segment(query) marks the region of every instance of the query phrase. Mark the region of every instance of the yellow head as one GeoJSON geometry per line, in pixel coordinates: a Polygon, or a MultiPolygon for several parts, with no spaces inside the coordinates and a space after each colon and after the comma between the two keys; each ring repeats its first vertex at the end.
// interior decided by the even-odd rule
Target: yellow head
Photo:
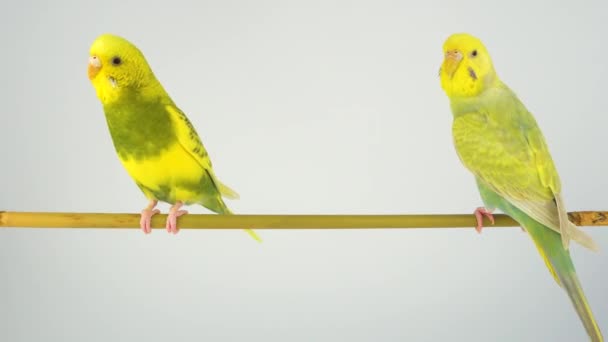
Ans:
{"type": "Polygon", "coordinates": [[[493,84],[498,81],[492,62],[491,58],[482,42],[477,38],[465,33],[451,35],[446,41],[443,46],[444,58],[440,71],[441,85],[448,97],[465,97],[476,96],[493,84]]]}
{"type": "Polygon", "coordinates": [[[88,67],[88,76],[97,92],[97,95],[103,104],[112,103],[126,96],[137,94],[143,90],[158,83],[145,58],[138,48],[128,41],[120,37],[109,34],[105,34],[98,37],[91,46],[88,67]]]}

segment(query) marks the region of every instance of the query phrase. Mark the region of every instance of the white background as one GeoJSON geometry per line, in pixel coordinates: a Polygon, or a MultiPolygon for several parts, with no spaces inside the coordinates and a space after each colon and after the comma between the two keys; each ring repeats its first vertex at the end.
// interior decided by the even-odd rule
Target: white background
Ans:
{"type": "MultiPolygon", "coordinates": [[[[428,1],[410,5],[397,1],[269,1],[129,2],[107,0],[92,2],[24,2],[0,5],[1,124],[0,209],[22,211],[139,212],[147,202],[117,160],[98,99],[85,74],[90,44],[99,34],[108,32],[124,36],[141,48],[161,82],[195,125],[212,158],[218,177],[241,193],[241,200],[227,203],[237,213],[317,214],[470,213],[481,204],[472,176],[461,166],[451,143],[451,113],[437,76],[445,38],[456,32],[470,32],[485,41],[499,74],[535,115],[545,135],[562,178],[568,210],[608,210],[606,146],[607,12],[606,1],[581,1],[558,4],[550,1],[428,1]]],[[[184,231],[173,237],[158,229],[146,237],[141,231],[8,229],[0,230],[0,340],[7,341],[523,341],[585,341],[587,336],[566,295],[553,281],[528,236],[517,229],[489,229],[479,236],[473,230],[259,231],[265,243],[259,245],[241,231],[184,231]]],[[[582,284],[600,325],[608,335],[608,229],[587,228],[604,250],[596,254],[573,245],[572,253],[582,284]]],[[[191,213],[206,213],[203,207],[189,207],[191,213]]]]}

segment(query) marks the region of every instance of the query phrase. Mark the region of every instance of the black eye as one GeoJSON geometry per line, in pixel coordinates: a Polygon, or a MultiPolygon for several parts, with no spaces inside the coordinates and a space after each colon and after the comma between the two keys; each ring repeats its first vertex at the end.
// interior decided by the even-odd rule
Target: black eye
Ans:
{"type": "Polygon", "coordinates": [[[114,57],[112,60],[112,64],[116,66],[121,64],[122,62],[121,58],[119,57],[114,57]]]}
{"type": "Polygon", "coordinates": [[[471,54],[472,57],[476,57],[478,53],[477,50],[473,50],[471,54]]]}

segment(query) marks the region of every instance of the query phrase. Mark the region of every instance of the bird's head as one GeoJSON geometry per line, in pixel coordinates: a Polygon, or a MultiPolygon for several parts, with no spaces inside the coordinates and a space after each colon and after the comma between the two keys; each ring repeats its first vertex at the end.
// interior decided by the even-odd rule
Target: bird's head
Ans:
{"type": "Polygon", "coordinates": [[[91,81],[101,101],[105,104],[116,101],[127,94],[131,94],[156,82],[154,75],[149,66],[144,56],[137,47],[125,39],[111,34],[103,34],[94,41],[90,49],[90,53],[88,65],[88,77],[91,81]]]}
{"type": "Polygon", "coordinates": [[[449,97],[465,97],[476,96],[482,92],[498,80],[493,65],[491,58],[482,42],[477,38],[466,33],[452,34],[445,42],[443,46],[444,59],[440,71],[441,86],[449,97]]]}

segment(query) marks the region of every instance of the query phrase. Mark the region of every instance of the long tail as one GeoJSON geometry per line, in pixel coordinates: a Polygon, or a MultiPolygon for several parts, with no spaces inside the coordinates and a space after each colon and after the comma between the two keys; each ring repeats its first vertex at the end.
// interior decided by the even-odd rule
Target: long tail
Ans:
{"type": "MultiPolygon", "coordinates": [[[[216,206],[220,206],[215,210],[217,213],[229,215],[233,214],[223,201],[222,196],[231,199],[237,199],[240,197],[238,193],[226,185],[221,182],[217,178],[214,174],[212,170],[208,169],[207,172],[212,181],[220,195],[217,202],[209,208],[216,206]]],[[[248,234],[257,241],[262,242],[261,238],[251,229],[244,229],[248,234]]]]}
{"type": "Polygon", "coordinates": [[[254,230],[250,229],[245,229],[245,233],[246,232],[253,238],[257,241],[261,243],[262,241],[262,239],[256,234],[254,230]]]}
{"type": "Polygon", "coordinates": [[[584,294],[582,287],[576,274],[574,266],[570,257],[569,251],[564,248],[559,234],[529,218],[525,221],[524,226],[533,239],[538,250],[552,275],[560,286],[565,289],[589,336],[593,342],[600,342],[604,341],[602,334],[584,294]]]}
{"type": "MultiPolygon", "coordinates": [[[[262,241],[262,239],[256,234],[254,230],[250,229],[244,229],[249,235],[257,241],[261,243],[262,241]]],[[[228,207],[224,204],[222,209],[221,214],[230,215],[232,215],[233,214],[228,207]]]]}

